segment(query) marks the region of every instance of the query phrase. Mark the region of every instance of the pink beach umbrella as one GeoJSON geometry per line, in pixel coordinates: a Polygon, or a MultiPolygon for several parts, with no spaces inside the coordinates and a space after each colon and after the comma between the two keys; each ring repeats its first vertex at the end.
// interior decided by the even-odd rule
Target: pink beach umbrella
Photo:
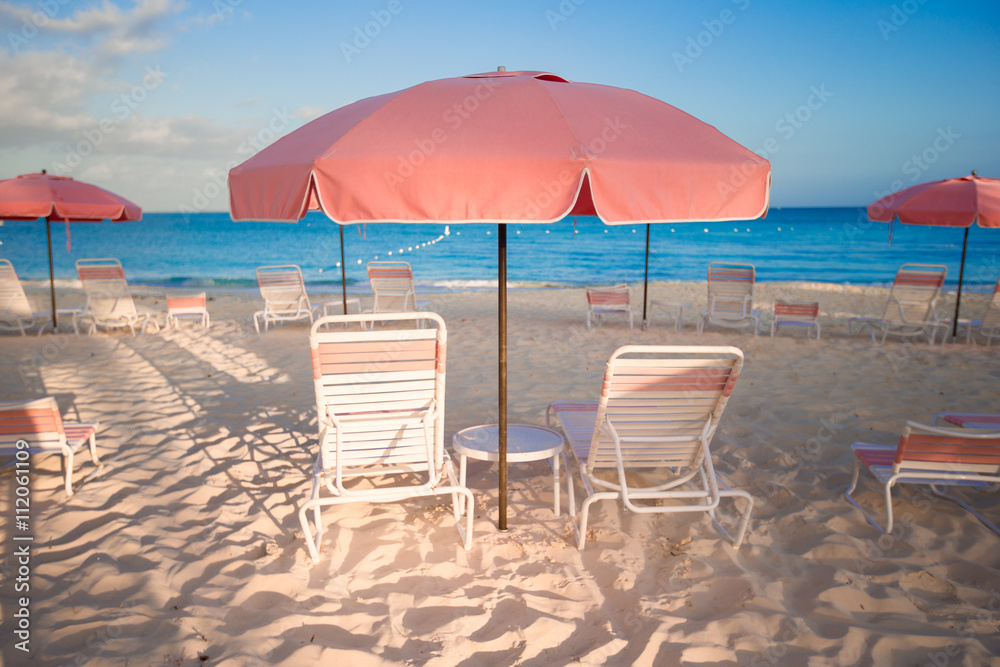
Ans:
{"type": "Polygon", "coordinates": [[[890,194],[867,207],[868,218],[873,221],[891,223],[895,217],[905,224],[956,227],[965,227],[953,327],[953,336],[957,334],[959,312],[969,229],[977,221],[980,227],[991,228],[1000,227],[1000,179],[979,177],[974,170],[971,175],[967,176],[924,183],[890,194]]]}
{"type": "Polygon", "coordinates": [[[141,208],[129,201],[102,188],[64,176],[49,175],[44,169],[42,172],[21,175],[11,179],[0,180],[0,220],[29,220],[46,219],[52,316],[54,331],[57,327],[50,222],[99,222],[106,219],[116,222],[141,220],[142,214],[141,208]]]}
{"type": "Polygon", "coordinates": [[[380,222],[449,223],[497,223],[498,238],[500,530],[506,530],[506,427],[507,421],[506,226],[511,223],[549,223],[574,215],[596,216],[609,225],[660,222],[720,221],[758,218],[768,210],[770,163],[705,123],[661,101],[628,89],[569,81],[553,74],[533,71],[501,71],[430,81],[399,91],[364,99],[322,116],[287,135],[229,172],[231,216],[234,220],[298,221],[310,210],[321,210],[339,225],[380,222]]]}

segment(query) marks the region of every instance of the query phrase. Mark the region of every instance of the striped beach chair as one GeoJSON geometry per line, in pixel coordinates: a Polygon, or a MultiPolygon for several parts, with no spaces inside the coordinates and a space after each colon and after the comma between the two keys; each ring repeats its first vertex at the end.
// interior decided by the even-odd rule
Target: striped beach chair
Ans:
{"type": "Polygon", "coordinates": [[[81,324],[88,325],[88,334],[93,333],[99,328],[111,329],[128,327],[134,336],[136,332],[136,326],[141,324],[141,331],[145,334],[147,326],[152,326],[154,334],[160,327],[155,318],[163,313],[148,311],[138,311],[133,300],[121,263],[116,258],[86,258],[76,261],[76,269],[86,295],[86,303],[82,310],[74,316],[74,326],[81,324]]]}
{"type": "Polygon", "coordinates": [[[947,267],[942,265],[908,263],[900,266],[895,277],[891,291],[882,315],[876,318],[853,317],[848,320],[848,335],[852,335],[854,325],[858,325],[859,329],[867,327],[874,343],[878,333],[882,333],[880,343],[889,335],[898,336],[904,339],[926,336],[932,345],[939,330],[943,333],[942,343],[947,339],[948,323],[938,317],[935,307],[947,273],[947,267]]]}
{"type": "Polygon", "coordinates": [[[16,465],[22,460],[21,451],[33,455],[54,453],[63,455],[64,485],[68,497],[73,495],[72,482],[75,454],[85,443],[89,446],[91,457],[98,471],[102,466],[96,448],[96,433],[99,423],[95,422],[72,423],[63,421],[54,396],[37,399],[0,402],[0,455],[15,456],[16,460],[9,465],[16,465]]]}
{"type": "Polygon", "coordinates": [[[199,294],[187,295],[170,295],[166,296],[167,308],[167,327],[179,328],[181,321],[191,321],[207,329],[210,325],[210,318],[207,308],[207,297],[205,292],[199,294]]]}
{"type": "Polygon", "coordinates": [[[884,532],[890,533],[893,527],[892,490],[895,485],[912,484],[929,486],[938,495],[954,501],[973,514],[991,530],[1000,536],[1000,529],[962,500],[942,491],[940,487],[955,486],[988,489],[1000,483],[1000,432],[970,428],[944,428],[907,422],[896,445],[856,442],[851,445],[856,457],[853,478],[845,494],[846,500],[862,511],[870,523],[882,532],[882,527],[851,495],[857,487],[862,466],[868,469],[877,480],[884,493],[886,508],[886,520],[884,532]]]}
{"type": "MultiPolygon", "coordinates": [[[[743,353],[736,347],[691,346],[625,346],[616,350],[608,361],[600,397],[596,402],[554,401],[547,407],[547,425],[558,425],[566,435],[568,455],[579,471],[586,494],[576,531],[580,550],[586,543],[590,504],[600,500],[621,500],[627,509],[639,513],[705,512],[715,521],[721,498],[742,498],[746,503],[733,541],[737,549],[743,541],[754,499],[746,491],[730,489],[715,472],[709,446],[743,364],[743,353]]],[[[570,485],[570,514],[576,515],[575,496],[570,485]]]]}
{"type": "Polygon", "coordinates": [[[256,268],[256,276],[261,296],[265,302],[264,310],[254,312],[253,319],[256,331],[260,334],[260,325],[262,321],[266,333],[269,324],[307,319],[312,323],[314,319],[314,313],[306,291],[300,267],[296,265],[271,265],[256,268]]]}
{"type": "Polygon", "coordinates": [[[312,472],[312,495],[299,507],[299,518],[312,561],[318,560],[323,534],[321,511],[324,506],[353,502],[389,502],[435,495],[451,496],[455,519],[466,550],[472,546],[473,493],[459,483],[444,444],[445,370],[447,335],[444,321],[438,314],[423,312],[340,315],[320,318],[311,327],[310,343],[319,427],[319,449],[312,472]],[[332,324],[362,324],[362,330],[324,330],[332,324]],[[384,329],[366,330],[375,318],[394,325],[384,329]],[[468,507],[464,528],[461,519],[462,507],[468,507]],[[420,320],[432,323],[429,328],[417,328],[420,320]]]}
{"type": "Polygon", "coordinates": [[[586,323],[588,330],[592,328],[593,321],[599,321],[606,315],[624,315],[628,320],[630,328],[634,328],[629,287],[625,282],[611,287],[586,287],[586,296],[588,307],[586,323]]]}
{"type": "Polygon", "coordinates": [[[6,259],[0,259],[0,330],[19,331],[22,336],[26,336],[26,330],[39,325],[39,336],[47,323],[51,322],[51,314],[34,312],[11,262],[6,259]]]}
{"type": "Polygon", "coordinates": [[[708,295],[708,310],[702,313],[698,322],[697,331],[699,336],[709,322],[725,327],[736,328],[751,326],[756,337],[759,327],[758,313],[753,309],[753,292],[755,280],[755,269],[754,265],[713,262],[708,265],[707,287],[708,295]]]}
{"type": "Polygon", "coordinates": [[[818,321],[819,309],[819,302],[802,303],[776,299],[773,310],[773,317],[771,327],[771,337],[775,335],[777,328],[784,325],[811,328],[815,330],[816,340],[820,339],[821,327],[818,321]]]}

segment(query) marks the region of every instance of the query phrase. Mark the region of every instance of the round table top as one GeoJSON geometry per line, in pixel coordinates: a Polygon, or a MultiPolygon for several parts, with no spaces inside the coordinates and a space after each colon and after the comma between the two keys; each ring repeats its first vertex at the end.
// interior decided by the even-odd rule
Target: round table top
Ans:
{"type": "MultiPolygon", "coordinates": [[[[507,424],[507,462],[522,462],[539,460],[553,457],[563,450],[563,438],[558,432],[538,426],[518,424],[507,424]]],[[[499,432],[499,424],[490,424],[470,427],[453,434],[453,447],[458,453],[474,459],[494,461],[498,460],[499,432]]]]}

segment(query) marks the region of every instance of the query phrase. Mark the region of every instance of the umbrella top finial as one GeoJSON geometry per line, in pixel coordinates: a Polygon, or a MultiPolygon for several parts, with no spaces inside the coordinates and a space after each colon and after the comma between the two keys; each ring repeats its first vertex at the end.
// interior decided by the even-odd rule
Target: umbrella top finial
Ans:
{"type": "Polygon", "coordinates": [[[498,66],[497,71],[500,72],[506,72],[506,67],[502,65],[500,66],[498,66]]]}
{"type": "Polygon", "coordinates": [[[40,173],[43,174],[47,174],[47,170],[44,168],[42,168],[40,173]]]}
{"type": "Polygon", "coordinates": [[[977,176],[977,170],[972,170],[971,174],[973,177],[977,176]]]}

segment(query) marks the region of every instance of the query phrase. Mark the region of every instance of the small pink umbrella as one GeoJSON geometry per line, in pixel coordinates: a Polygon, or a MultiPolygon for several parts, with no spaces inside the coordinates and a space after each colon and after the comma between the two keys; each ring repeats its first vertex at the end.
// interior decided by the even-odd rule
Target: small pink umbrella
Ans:
{"type": "Polygon", "coordinates": [[[229,172],[231,214],[234,220],[296,221],[317,208],[339,225],[382,221],[432,223],[490,222],[498,224],[500,530],[506,529],[506,223],[550,223],[571,215],[593,215],[610,225],[658,222],[717,221],[758,218],[768,210],[770,164],[705,123],[661,101],[627,89],[570,81],[547,72],[502,71],[425,82],[404,90],[364,99],[323,116],[288,134],[229,172]]]}
{"type": "Polygon", "coordinates": [[[974,170],[971,175],[967,176],[924,183],[901,190],[884,197],[867,207],[868,218],[873,221],[891,223],[895,217],[905,224],[957,227],[965,227],[953,327],[953,336],[957,334],[959,312],[969,227],[977,221],[980,227],[991,228],[1000,227],[1000,179],[979,177],[974,170]]]}
{"type": "Polygon", "coordinates": [[[48,175],[44,169],[42,172],[22,175],[9,179],[0,179],[0,220],[33,220],[44,218],[46,222],[53,326],[57,327],[50,225],[52,221],[61,222],[98,222],[109,218],[114,222],[141,220],[142,214],[141,207],[102,188],[69,177],[48,175]]]}

